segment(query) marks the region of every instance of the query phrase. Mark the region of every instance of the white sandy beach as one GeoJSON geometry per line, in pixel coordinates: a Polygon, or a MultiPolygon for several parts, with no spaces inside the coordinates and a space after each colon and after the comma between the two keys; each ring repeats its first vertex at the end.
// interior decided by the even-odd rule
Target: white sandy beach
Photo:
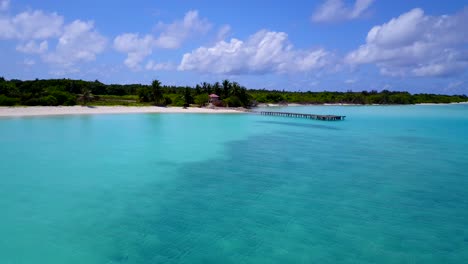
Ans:
{"type": "Polygon", "coordinates": [[[138,107],[114,106],[98,106],[94,107],[78,106],[35,106],[31,107],[0,107],[0,117],[10,117],[33,116],[62,115],[71,115],[94,114],[118,114],[141,113],[193,113],[214,114],[237,113],[241,113],[243,112],[233,109],[224,109],[220,108],[216,109],[202,108],[189,108],[185,109],[181,107],[158,107],[154,106],[138,107]]]}

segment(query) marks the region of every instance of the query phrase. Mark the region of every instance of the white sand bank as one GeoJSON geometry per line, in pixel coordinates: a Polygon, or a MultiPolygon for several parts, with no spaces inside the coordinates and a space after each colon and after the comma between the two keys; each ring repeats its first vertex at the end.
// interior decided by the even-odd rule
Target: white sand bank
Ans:
{"type": "Polygon", "coordinates": [[[200,113],[209,114],[232,113],[241,113],[243,112],[232,109],[224,109],[220,108],[216,109],[202,108],[189,108],[185,109],[181,107],[157,107],[153,106],[141,107],[111,106],[98,106],[94,107],[78,106],[36,106],[32,107],[0,107],[0,117],[31,116],[63,115],[99,114],[117,114],[140,113],[200,113]]]}

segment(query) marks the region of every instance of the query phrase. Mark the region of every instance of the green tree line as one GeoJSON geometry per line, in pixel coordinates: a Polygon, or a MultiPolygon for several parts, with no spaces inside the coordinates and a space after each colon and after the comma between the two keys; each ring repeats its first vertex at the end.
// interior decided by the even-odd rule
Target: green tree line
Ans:
{"type": "Polygon", "coordinates": [[[209,94],[217,94],[220,98],[220,105],[232,107],[251,107],[261,103],[288,103],[311,104],[337,103],[350,104],[406,104],[429,103],[444,103],[463,102],[468,101],[467,95],[414,94],[403,92],[385,90],[381,91],[343,92],[298,92],[271,90],[262,90],[248,89],[238,83],[227,80],[211,83],[204,82],[193,87],[187,86],[174,86],[162,85],[160,81],[154,80],[151,85],[137,84],[122,85],[118,84],[104,84],[98,81],[89,81],[65,79],[31,80],[24,81],[15,79],[9,80],[0,77],[0,105],[4,106],[25,105],[44,105],[48,106],[86,104],[101,105],[126,105],[189,106],[195,104],[200,106],[207,105],[209,98],[209,94]]]}
{"type": "Polygon", "coordinates": [[[468,97],[465,95],[453,95],[431,94],[411,94],[408,92],[384,90],[380,92],[374,90],[370,91],[355,92],[351,91],[343,92],[330,92],[326,91],[322,92],[294,92],[282,91],[260,90],[249,90],[249,92],[258,103],[279,103],[283,102],[288,103],[311,104],[335,104],[339,103],[344,104],[360,104],[364,105],[375,104],[383,104],[387,105],[398,104],[442,103],[449,103],[464,102],[468,101],[468,97]]]}

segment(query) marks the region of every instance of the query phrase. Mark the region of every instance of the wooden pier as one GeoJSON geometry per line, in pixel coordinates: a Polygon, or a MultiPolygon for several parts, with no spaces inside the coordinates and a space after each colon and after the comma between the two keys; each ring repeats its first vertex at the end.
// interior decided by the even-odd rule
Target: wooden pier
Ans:
{"type": "Polygon", "coordinates": [[[322,115],[308,114],[298,113],[278,112],[258,111],[256,111],[252,113],[254,113],[261,114],[259,115],[275,116],[288,117],[299,118],[303,118],[316,120],[329,121],[337,121],[344,120],[346,116],[330,115],[322,115]]]}

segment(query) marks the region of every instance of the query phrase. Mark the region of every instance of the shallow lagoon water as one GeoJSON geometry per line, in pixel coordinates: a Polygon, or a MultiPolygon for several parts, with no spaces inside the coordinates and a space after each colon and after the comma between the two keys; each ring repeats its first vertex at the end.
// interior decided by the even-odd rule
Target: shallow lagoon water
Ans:
{"type": "Polygon", "coordinates": [[[421,106],[321,106],[269,108],[278,111],[346,115],[347,119],[339,123],[290,118],[249,115],[148,114],[69,116],[0,119],[0,235],[0,263],[318,263],[464,263],[468,257],[468,105],[425,105],[421,106]]]}

